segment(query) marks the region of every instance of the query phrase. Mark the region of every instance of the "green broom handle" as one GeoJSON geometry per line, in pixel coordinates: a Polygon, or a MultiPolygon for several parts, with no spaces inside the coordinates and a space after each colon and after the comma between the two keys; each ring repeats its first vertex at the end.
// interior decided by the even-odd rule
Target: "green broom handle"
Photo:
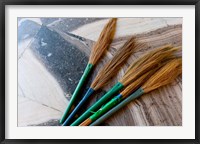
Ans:
{"type": "Polygon", "coordinates": [[[99,109],[103,104],[115,94],[124,87],[122,83],[119,82],[115,84],[106,94],[93,105],[86,111],[76,120],[70,125],[73,126],[77,126],[81,123],[91,115],[93,114],[93,111],[95,111],[99,109]]]}
{"type": "Polygon", "coordinates": [[[101,108],[99,110],[89,117],[89,119],[93,122],[101,116],[112,108],[116,105],[122,101],[122,96],[123,95],[119,94],[116,96],[107,103],[101,108]]]}
{"type": "Polygon", "coordinates": [[[125,106],[133,100],[137,98],[143,94],[144,94],[144,92],[142,88],[139,88],[138,90],[133,93],[121,102],[106,113],[103,115],[98,119],[91,124],[89,125],[92,126],[97,126],[103,122],[108,118],[114,114],[116,112],[125,106]]]}
{"type": "Polygon", "coordinates": [[[60,121],[61,125],[63,123],[69,114],[70,111],[72,106],[77,98],[77,96],[78,96],[80,92],[82,87],[86,80],[93,67],[94,67],[93,64],[88,63],[80,80],[70,100],[69,104],[66,109],[60,121]]]}

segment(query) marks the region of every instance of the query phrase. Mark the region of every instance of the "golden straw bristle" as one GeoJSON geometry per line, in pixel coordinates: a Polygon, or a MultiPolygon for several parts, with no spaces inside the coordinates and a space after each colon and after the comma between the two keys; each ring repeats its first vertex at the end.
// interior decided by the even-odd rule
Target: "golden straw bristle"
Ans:
{"type": "Polygon", "coordinates": [[[142,57],[137,61],[130,66],[124,76],[121,78],[120,82],[125,86],[129,85],[132,82],[145,73],[150,70],[157,67],[163,62],[167,60],[168,58],[173,56],[173,53],[179,49],[178,47],[164,46],[166,47],[159,48],[150,52],[144,56],[142,57]]]}
{"type": "Polygon", "coordinates": [[[87,119],[80,124],[79,126],[87,126],[93,121],[89,118],[87,119]]]}
{"type": "Polygon", "coordinates": [[[144,46],[144,44],[138,43],[136,43],[136,39],[133,37],[127,41],[117,52],[114,56],[100,71],[97,75],[93,82],[92,81],[91,88],[94,88],[92,89],[96,90],[100,88],[101,88],[106,85],[109,80],[110,79],[119,71],[124,63],[129,57],[133,52],[134,50],[139,48],[140,47],[144,46]]]}
{"type": "Polygon", "coordinates": [[[143,91],[146,93],[147,93],[157,88],[165,85],[173,81],[178,75],[182,73],[182,58],[179,58],[172,60],[169,62],[159,70],[150,78],[145,83],[142,87],[143,91]]]}
{"type": "Polygon", "coordinates": [[[117,18],[112,18],[103,29],[97,41],[93,47],[91,51],[90,57],[89,59],[89,63],[93,64],[94,66],[100,58],[108,47],[109,47],[112,41],[116,30],[116,26],[117,18]]]}
{"type": "MultiPolygon", "coordinates": [[[[141,64],[144,64],[148,62],[149,61],[151,61],[149,58],[153,56],[154,56],[154,57],[158,55],[159,54],[158,52],[162,53],[163,52],[172,48],[173,48],[172,45],[166,45],[159,48],[155,48],[157,49],[152,50],[143,56],[139,58],[136,62],[132,63],[131,67],[130,65],[129,67],[125,74],[125,76],[127,72],[128,73],[130,69],[131,69],[135,66],[137,65],[137,67],[141,66],[141,64]],[[156,53],[157,55],[155,55],[156,53]]],[[[177,52],[181,50],[181,49],[180,45],[178,48],[177,46],[174,50],[174,52],[177,52]]],[[[170,55],[168,59],[177,57],[174,55],[170,55]]]]}
{"type": "Polygon", "coordinates": [[[151,76],[152,76],[153,72],[154,74],[155,72],[157,69],[158,68],[154,69],[153,69],[144,74],[136,80],[129,85],[121,92],[120,93],[124,99],[126,97],[141,86],[142,86],[142,83],[143,85],[145,81],[151,76]]]}

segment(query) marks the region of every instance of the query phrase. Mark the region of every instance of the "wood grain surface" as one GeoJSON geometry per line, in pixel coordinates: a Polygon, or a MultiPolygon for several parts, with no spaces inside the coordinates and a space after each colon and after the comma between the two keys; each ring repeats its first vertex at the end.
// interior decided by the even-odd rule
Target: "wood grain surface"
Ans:
{"type": "MultiPolygon", "coordinates": [[[[48,125],[55,126],[60,124],[58,122],[61,117],[80,78],[87,63],[92,46],[96,41],[104,25],[107,23],[108,19],[88,18],[39,18],[29,19],[19,19],[18,26],[18,126],[33,126],[40,125],[44,126],[48,125]],[[25,31],[27,27],[32,27],[33,31],[25,31]]],[[[89,86],[94,77],[99,70],[131,36],[136,36],[138,41],[147,43],[144,47],[136,50],[134,54],[129,58],[120,71],[117,76],[110,80],[109,84],[95,94],[88,102],[86,106],[83,110],[99,99],[102,95],[113,86],[113,84],[123,76],[130,63],[149,51],[156,48],[167,44],[171,44],[175,46],[182,46],[182,18],[119,18],[117,24],[117,31],[113,42],[107,53],[95,68],[85,88],[82,92],[82,96],[89,86]]],[[[141,97],[126,106],[102,124],[112,126],[182,126],[182,77],[180,76],[171,84],[167,85],[141,97]]]]}

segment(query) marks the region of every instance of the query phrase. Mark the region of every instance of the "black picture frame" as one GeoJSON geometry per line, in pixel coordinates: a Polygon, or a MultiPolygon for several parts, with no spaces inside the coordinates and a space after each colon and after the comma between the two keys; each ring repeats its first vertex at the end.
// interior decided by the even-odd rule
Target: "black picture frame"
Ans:
{"type": "Polygon", "coordinates": [[[200,143],[200,138],[199,133],[200,128],[199,124],[200,120],[199,116],[200,114],[199,88],[198,90],[199,82],[199,75],[200,47],[200,0],[122,0],[124,1],[116,0],[115,1],[109,0],[83,0],[85,1],[79,0],[40,0],[1,0],[0,7],[1,11],[0,22],[0,42],[1,46],[0,53],[0,60],[1,58],[0,69],[1,67],[0,76],[1,83],[0,90],[1,94],[0,99],[0,142],[3,143],[41,143],[49,143],[47,144],[56,143],[133,143],[142,144],[146,143],[161,144],[159,143],[173,144],[177,143],[184,144],[194,144],[200,143]],[[70,139],[63,139],[55,140],[57,139],[52,140],[48,139],[31,139],[27,140],[19,139],[5,139],[5,100],[6,92],[5,94],[6,87],[6,83],[5,79],[7,72],[5,68],[6,64],[5,57],[6,56],[5,49],[5,7],[8,5],[195,5],[195,139],[136,139],[116,140],[112,139],[106,140],[107,139],[95,140],[86,140],[78,139],[80,140],[70,139]]]}

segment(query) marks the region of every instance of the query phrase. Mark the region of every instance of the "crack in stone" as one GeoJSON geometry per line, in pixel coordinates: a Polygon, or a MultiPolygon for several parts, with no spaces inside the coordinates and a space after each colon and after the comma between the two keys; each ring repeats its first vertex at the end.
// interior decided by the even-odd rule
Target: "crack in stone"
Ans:
{"type": "Polygon", "coordinates": [[[22,89],[20,85],[18,83],[18,86],[21,90],[24,98],[27,98],[29,100],[41,105],[49,108],[62,113],[62,111],[60,111],[60,110],[53,107],[40,102],[36,100],[32,99],[31,98],[26,96],[22,89]]]}

